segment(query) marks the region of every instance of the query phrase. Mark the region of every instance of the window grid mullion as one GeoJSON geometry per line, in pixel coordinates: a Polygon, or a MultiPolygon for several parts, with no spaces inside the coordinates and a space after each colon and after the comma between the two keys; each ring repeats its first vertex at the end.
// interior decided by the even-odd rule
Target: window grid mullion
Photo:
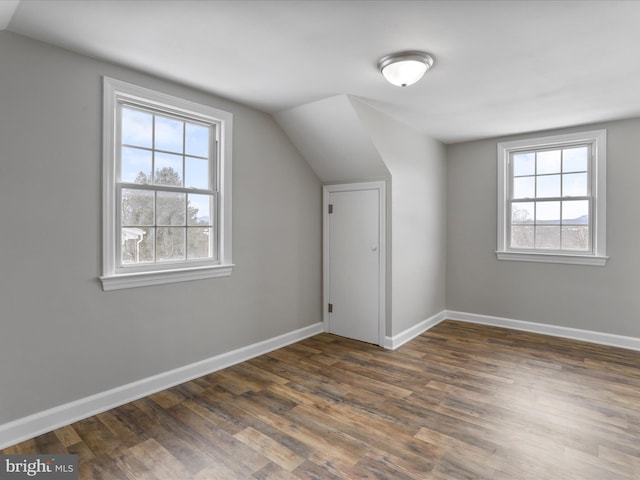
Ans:
{"type": "MultiPolygon", "coordinates": [[[[605,206],[606,172],[606,130],[558,135],[535,139],[517,140],[498,144],[499,180],[499,202],[498,248],[498,260],[555,261],[562,263],[561,256],[594,257],[593,264],[604,264],[606,212],[605,206]],[[541,253],[541,259],[528,259],[518,254],[541,253]],[[547,191],[558,195],[541,199],[540,194],[547,191]]],[[[584,263],[580,261],[570,260],[565,263],[584,263]]]]}
{"type": "Polygon", "coordinates": [[[157,262],[158,240],[158,235],[157,212],[157,197],[158,191],[154,189],[153,198],[153,230],[154,234],[153,249],[153,262],[155,263],[157,262]]]}
{"type": "MultiPolygon", "coordinates": [[[[565,149],[561,147],[560,152],[561,157],[560,160],[560,197],[564,199],[564,161],[565,149]]],[[[564,200],[560,200],[560,250],[563,250],[563,237],[564,215],[564,200]]]]}
{"type": "MultiPolygon", "coordinates": [[[[183,247],[184,257],[185,261],[188,257],[188,253],[187,251],[188,243],[187,239],[188,233],[188,224],[189,220],[188,215],[188,210],[189,198],[188,193],[185,193],[184,212],[184,224],[183,247]]],[[[187,123],[185,120],[182,124],[182,186],[186,188],[186,127],[187,123]]]]}
{"type": "Polygon", "coordinates": [[[536,249],[537,247],[537,242],[538,234],[537,236],[538,222],[537,216],[538,214],[537,210],[538,202],[538,158],[539,152],[535,150],[534,157],[534,208],[533,231],[533,248],[536,249]]]}
{"type": "Polygon", "coordinates": [[[155,186],[155,160],[156,152],[155,148],[156,142],[156,117],[155,112],[152,116],[152,137],[151,142],[152,140],[151,149],[152,156],[151,175],[150,184],[155,186]]]}
{"type": "Polygon", "coordinates": [[[589,200],[592,198],[588,196],[577,196],[573,197],[550,197],[532,198],[512,199],[511,201],[514,203],[528,203],[536,201],[539,202],[564,201],[585,200],[589,200]]]}
{"type": "Polygon", "coordinates": [[[212,195],[217,192],[213,190],[209,190],[189,188],[178,187],[169,185],[153,185],[136,183],[124,182],[118,182],[118,185],[124,188],[144,190],[153,191],[161,191],[177,193],[186,193],[197,194],[212,195]]]}
{"type": "MultiPolygon", "coordinates": [[[[587,173],[588,189],[588,194],[585,196],[564,197],[564,175],[565,149],[571,145],[560,145],[543,150],[543,149],[531,151],[534,155],[534,171],[533,175],[522,175],[518,177],[514,176],[514,165],[513,156],[515,152],[510,152],[509,171],[510,178],[509,187],[509,199],[508,203],[510,216],[508,221],[509,227],[508,237],[509,245],[511,242],[512,216],[513,206],[518,203],[532,203],[534,219],[531,225],[533,228],[533,250],[538,249],[537,242],[538,227],[543,225],[538,222],[538,204],[541,202],[560,202],[560,216],[558,226],[560,230],[560,246],[559,251],[563,250],[563,227],[567,225],[564,220],[564,202],[568,200],[574,201],[585,200],[589,202],[589,233],[590,235],[588,247],[590,251],[592,247],[592,207],[591,184],[590,180],[592,171],[591,166],[591,149],[592,145],[588,145],[589,149],[587,168],[585,171],[572,172],[570,173],[587,173]],[[555,149],[560,150],[560,173],[538,173],[538,156],[541,151],[555,149]],[[538,177],[560,175],[560,196],[556,197],[538,197],[538,177]],[[534,198],[521,198],[517,199],[513,198],[515,178],[524,178],[530,176],[534,178],[534,198]]],[[[579,226],[579,224],[571,225],[570,226],[579,226]]]]}
{"type": "MultiPolygon", "coordinates": [[[[176,155],[177,152],[166,150],[159,149],[155,149],[151,147],[147,147],[129,144],[121,143],[121,146],[150,152],[155,151],[159,153],[162,153],[176,155]]],[[[195,158],[207,161],[210,158],[196,155],[185,155],[191,158],[195,158]]]]}
{"type": "MultiPolygon", "coordinates": [[[[109,78],[104,76],[103,141],[103,276],[100,277],[105,290],[229,275],[231,270],[231,255],[230,202],[226,198],[220,208],[214,199],[231,180],[231,150],[232,114],[212,107],[109,78]],[[175,140],[182,141],[182,181],[178,188],[168,185],[156,185],[159,155],[176,153],[163,150],[174,150],[175,140]],[[156,235],[158,221],[165,217],[170,220],[162,223],[176,223],[182,209],[184,213],[184,223],[176,227],[176,237],[167,236],[164,241],[156,235]],[[156,148],[156,143],[165,137],[160,121],[166,116],[187,123],[182,125],[182,139],[176,138],[181,132],[174,127],[167,133],[167,149],[156,148]],[[212,164],[212,142],[219,131],[226,143],[221,159],[225,165],[212,164]],[[194,217],[194,223],[206,228],[196,228],[192,236],[191,257],[188,248],[189,211],[194,217]],[[194,132],[191,156],[186,153],[187,131],[194,127],[194,132]],[[132,183],[139,169],[149,174],[145,184],[132,183]],[[168,201],[162,203],[164,212],[158,212],[156,207],[163,191],[168,201]],[[224,178],[212,181],[218,169],[223,169],[224,178]],[[174,199],[178,192],[184,197],[183,204],[174,199]],[[179,242],[183,242],[184,255],[178,255],[179,242]],[[217,245],[217,236],[225,240],[224,247],[217,245]],[[191,167],[189,183],[184,174],[191,167]],[[187,189],[188,184],[203,188],[187,189]],[[192,195],[191,209],[186,203],[192,195]],[[183,232],[183,238],[178,239],[179,230],[183,232]],[[209,267],[222,267],[210,271],[209,267]]],[[[166,166],[179,170],[178,158],[173,156],[166,166]]],[[[178,176],[171,172],[170,178],[178,176]]]]}

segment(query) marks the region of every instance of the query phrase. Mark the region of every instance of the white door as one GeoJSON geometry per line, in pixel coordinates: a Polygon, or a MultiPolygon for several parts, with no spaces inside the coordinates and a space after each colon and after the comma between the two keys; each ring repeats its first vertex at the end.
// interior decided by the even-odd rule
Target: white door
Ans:
{"type": "Polygon", "coordinates": [[[340,185],[325,187],[325,228],[325,262],[325,289],[327,329],[330,333],[380,345],[384,336],[381,307],[382,266],[381,245],[381,197],[383,190],[380,183],[370,184],[340,185]]]}

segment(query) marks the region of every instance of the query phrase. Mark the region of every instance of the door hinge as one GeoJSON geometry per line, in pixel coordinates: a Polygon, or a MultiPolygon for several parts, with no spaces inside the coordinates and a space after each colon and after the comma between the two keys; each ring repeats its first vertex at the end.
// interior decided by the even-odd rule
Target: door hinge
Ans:
{"type": "Polygon", "coordinates": [[[334,304],[330,303],[328,305],[328,313],[332,313],[333,311],[333,305],[334,304]]]}
{"type": "Polygon", "coordinates": [[[328,212],[329,214],[333,214],[333,204],[329,204],[328,207],[328,212]]]}

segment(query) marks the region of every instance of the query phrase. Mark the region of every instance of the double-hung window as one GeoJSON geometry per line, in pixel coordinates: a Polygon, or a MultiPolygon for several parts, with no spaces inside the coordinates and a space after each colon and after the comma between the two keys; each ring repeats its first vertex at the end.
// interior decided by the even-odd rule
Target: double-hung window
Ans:
{"type": "Polygon", "coordinates": [[[157,284],[229,275],[231,270],[230,220],[231,126],[232,117],[229,113],[109,78],[104,78],[104,173],[103,198],[104,273],[101,279],[105,290],[157,284]]]}
{"type": "Polygon", "coordinates": [[[586,132],[508,142],[498,144],[498,246],[497,253],[498,259],[543,262],[604,265],[606,261],[605,243],[606,211],[606,130],[586,132]]]}

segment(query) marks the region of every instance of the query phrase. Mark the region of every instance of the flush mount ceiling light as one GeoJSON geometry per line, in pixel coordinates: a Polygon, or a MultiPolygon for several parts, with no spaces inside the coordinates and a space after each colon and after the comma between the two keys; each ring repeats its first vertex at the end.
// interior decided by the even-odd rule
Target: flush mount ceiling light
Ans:
{"type": "Polygon", "coordinates": [[[415,83],[420,80],[433,64],[433,59],[428,53],[417,51],[406,51],[388,55],[380,59],[378,63],[378,67],[383,76],[392,84],[396,86],[406,87],[415,83]]]}

